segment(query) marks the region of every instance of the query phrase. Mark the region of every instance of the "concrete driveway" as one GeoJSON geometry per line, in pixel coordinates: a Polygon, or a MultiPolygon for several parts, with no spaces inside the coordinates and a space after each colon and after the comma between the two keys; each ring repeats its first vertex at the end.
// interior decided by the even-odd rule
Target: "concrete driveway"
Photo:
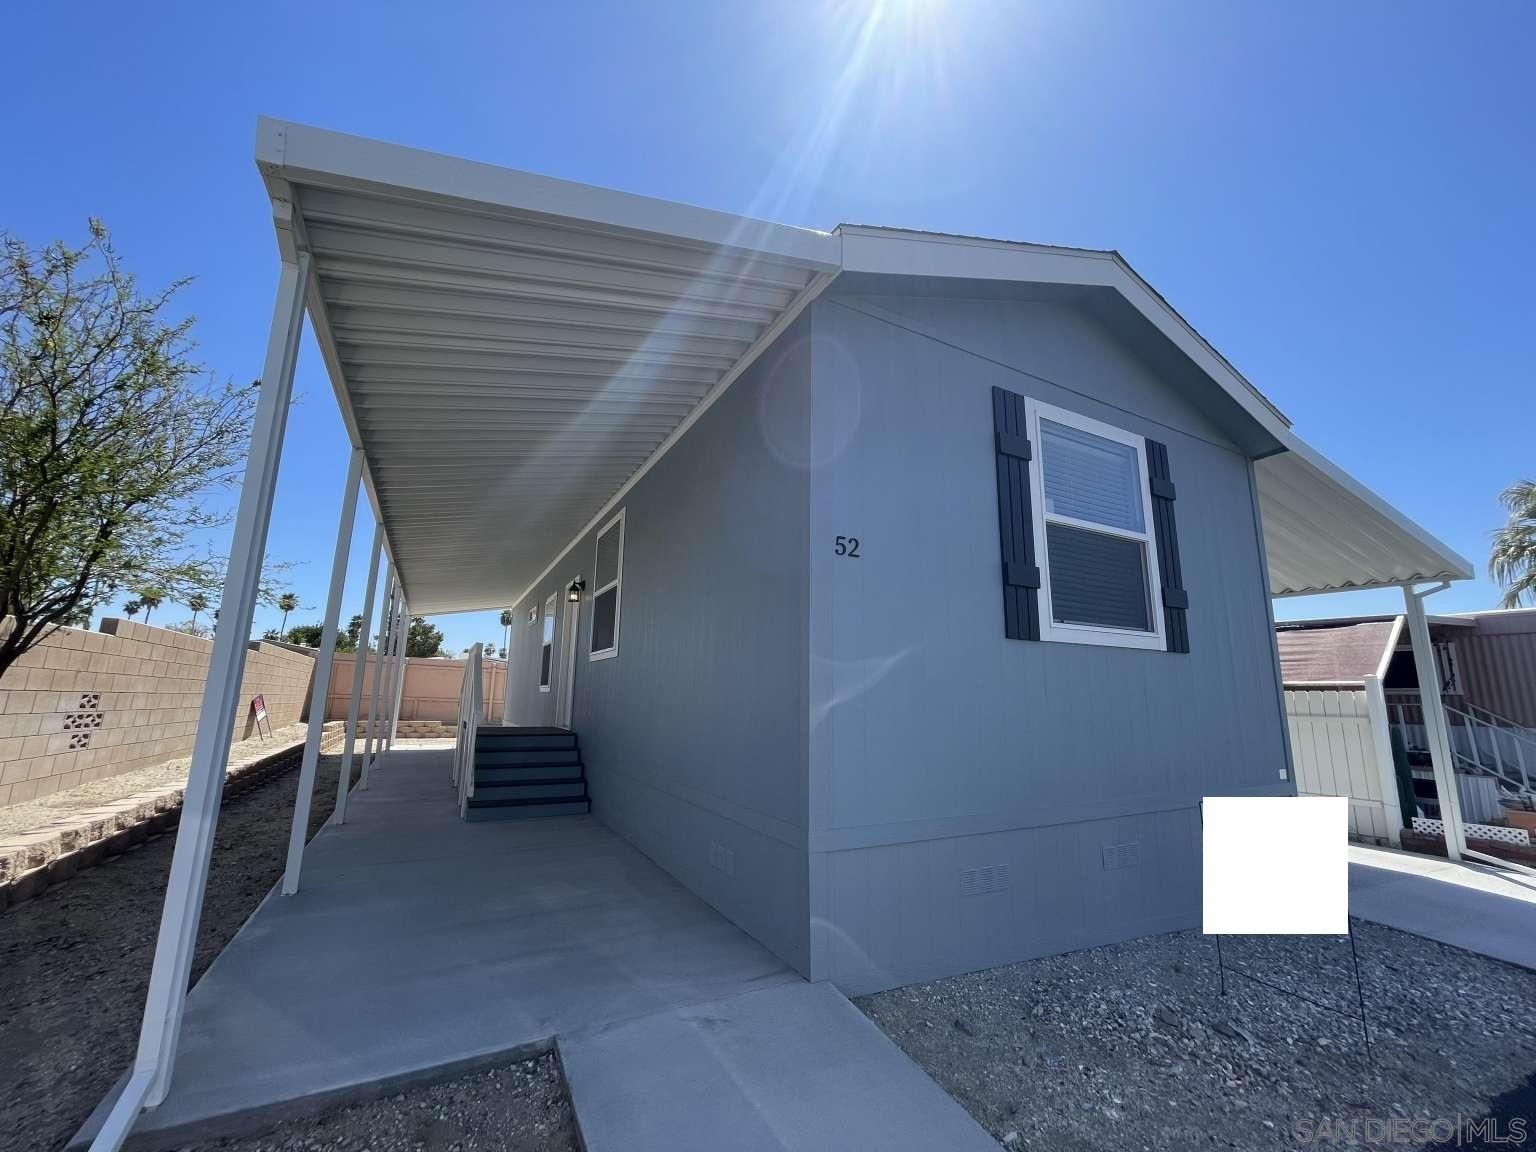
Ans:
{"type": "Polygon", "coordinates": [[[1471,863],[1457,863],[1417,854],[1350,845],[1350,914],[1520,966],[1536,969],[1536,878],[1471,863]]]}

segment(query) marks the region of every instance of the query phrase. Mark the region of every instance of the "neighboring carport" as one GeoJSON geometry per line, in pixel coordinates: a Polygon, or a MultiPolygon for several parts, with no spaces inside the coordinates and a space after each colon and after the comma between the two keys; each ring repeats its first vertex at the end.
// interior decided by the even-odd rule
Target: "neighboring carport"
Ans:
{"type": "MultiPolygon", "coordinates": [[[[259,405],[134,1072],[93,1146],[115,1150],[144,1107],[160,1104],[170,1087],[230,734],[291,393],[301,325],[307,312],[335,392],[353,453],[322,636],[320,667],[328,670],[337,628],[353,502],[364,493],[377,523],[376,563],[388,561],[380,621],[437,613],[502,607],[518,601],[567,547],[594,526],[835,277],[897,275],[921,279],[1070,288],[1137,349],[1193,388],[1221,397],[1225,418],[1252,457],[1273,595],[1391,586],[1403,587],[1416,649],[1429,645],[1418,584],[1470,577],[1467,564],[1297,440],[1285,419],[1115,254],[864,227],[812,232],[263,119],[258,126],[257,162],[270,195],[281,266],[259,405]]],[[[316,737],[301,770],[298,830],[319,751],[316,737]]],[[[296,831],[284,893],[298,892],[304,845],[296,831]]],[[[1442,731],[1434,747],[1437,779],[1450,768],[1442,731]]],[[[1439,699],[1433,676],[1422,685],[1426,704],[1439,699]]],[[[1461,845],[1455,819],[1447,825],[1452,853],[1461,845]]]]}

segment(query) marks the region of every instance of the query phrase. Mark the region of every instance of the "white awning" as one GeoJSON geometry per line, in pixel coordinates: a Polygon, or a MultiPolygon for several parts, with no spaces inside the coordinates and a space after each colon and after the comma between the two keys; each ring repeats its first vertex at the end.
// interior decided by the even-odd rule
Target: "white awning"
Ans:
{"type": "Polygon", "coordinates": [[[258,160],[284,227],[311,253],[315,272],[308,308],[349,432],[365,453],[369,490],[414,612],[429,614],[502,606],[537,575],[628,481],[804,307],[837,268],[836,237],[482,165],[265,119],[259,127],[258,160]]]}
{"type": "Polygon", "coordinates": [[[1260,452],[1281,450],[1258,463],[1259,488],[1274,595],[1469,577],[1468,564],[1295,439],[1283,417],[1115,253],[860,227],[820,233],[568,182],[262,118],[256,158],[267,185],[285,259],[304,249],[314,262],[307,307],[349,434],[365,454],[365,481],[412,610],[425,615],[514,604],[838,274],[1066,285],[1108,294],[1173,370],[1196,375],[1260,452]]]}
{"type": "Polygon", "coordinates": [[[1468,562],[1287,431],[1283,438],[1289,449],[1255,464],[1272,596],[1282,596],[1395,586],[1409,583],[1467,579],[1473,575],[1468,562]]]}

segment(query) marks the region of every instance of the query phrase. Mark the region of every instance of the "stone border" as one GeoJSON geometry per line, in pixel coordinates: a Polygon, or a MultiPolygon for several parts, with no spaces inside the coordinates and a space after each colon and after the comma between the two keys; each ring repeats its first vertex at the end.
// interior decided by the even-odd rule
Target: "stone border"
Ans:
{"type": "MultiPolygon", "coordinates": [[[[1522,846],[1500,841],[1477,839],[1469,835],[1467,841],[1467,848],[1530,867],[1536,867],[1536,846],[1522,846]]],[[[1444,858],[1447,854],[1444,835],[1432,835],[1410,829],[1403,829],[1400,835],[1402,847],[1406,850],[1444,858]]]]}
{"type": "Polygon", "coordinates": [[[455,737],[456,728],[455,724],[434,720],[399,720],[395,731],[397,739],[451,739],[455,737]]]}
{"type": "MultiPolygon", "coordinates": [[[[0,852],[0,911],[21,903],[84,870],[179,826],[184,789],[180,785],[156,789],[75,813],[42,830],[17,837],[0,852]]],[[[228,768],[222,796],[224,801],[301,765],[304,743],[300,741],[266,755],[228,768]]],[[[321,747],[323,752],[341,745],[344,734],[343,722],[326,722],[321,747]]]]}

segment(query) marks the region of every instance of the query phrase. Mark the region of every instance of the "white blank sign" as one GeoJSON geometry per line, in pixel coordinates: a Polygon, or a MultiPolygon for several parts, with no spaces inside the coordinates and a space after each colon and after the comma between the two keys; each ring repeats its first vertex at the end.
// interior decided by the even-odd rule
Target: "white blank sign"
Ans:
{"type": "Polygon", "coordinates": [[[1348,818],[1346,797],[1205,797],[1203,803],[1203,931],[1208,934],[1343,934],[1348,932],[1348,818]]]}

